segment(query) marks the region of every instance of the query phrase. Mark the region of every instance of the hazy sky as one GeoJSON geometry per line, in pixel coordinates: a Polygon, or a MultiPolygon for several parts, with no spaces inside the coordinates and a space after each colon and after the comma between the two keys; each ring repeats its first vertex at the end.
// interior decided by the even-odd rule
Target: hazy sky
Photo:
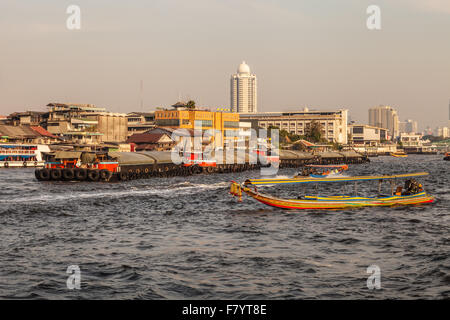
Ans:
{"type": "Polygon", "coordinates": [[[144,110],[151,110],[158,106],[168,106],[179,99],[193,98],[200,105],[213,108],[229,106],[229,79],[243,59],[258,77],[258,107],[260,111],[283,111],[306,106],[324,109],[349,108],[352,119],[367,123],[367,108],[385,103],[398,109],[401,120],[411,118],[419,121],[420,128],[447,124],[450,98],[450,0],[170,0],[130,1],[116,0],[53,0],[0,0],[0,114],[26,110],[44,110],[47,102],[67,102],[92,103],[116,112],[140,111],[140,79],[144,81],[144,110]],[[81,7],[81,30],[73,31],[66,29],[66,9],[71,3],[81,7]],[[382,30],[368,31],[366,9],[371,3],[381,7],[382,30]]]}

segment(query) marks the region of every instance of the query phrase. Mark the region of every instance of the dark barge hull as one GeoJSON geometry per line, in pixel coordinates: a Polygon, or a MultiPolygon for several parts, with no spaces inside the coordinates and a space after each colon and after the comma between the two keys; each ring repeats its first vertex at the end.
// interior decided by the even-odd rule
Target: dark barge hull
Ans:
{"type": "MultiPolygon", "coordinates": [[[[99,170],[87,169],[37,169],[35,172],[36,179],[43,181],[76,181],[109,182],[126,181],[140,179],[146,179],[156,177],[164,177],[187,176],[201,174],[234,173],[257,169],[270,166],[259,163],[219,164],[215,167],[210,166],[204,167],[196,165],[188,166],[173,164],[170,158],[170,153],[164,152],[143,152],[139,153],[122,153],[112,154],[119,157],[119,167],[118,172],[100,172],[99,170]]],[[[311,164],[357,164],[370,162],[368,157],[358,154],[353,154],[349,155],[344,153],[336,154],[334,158],[332,154],[322,155],[314,155],[293,151],[289,151],[281,150],[280,155],[279,168],[297,168],[311,164]]]]}

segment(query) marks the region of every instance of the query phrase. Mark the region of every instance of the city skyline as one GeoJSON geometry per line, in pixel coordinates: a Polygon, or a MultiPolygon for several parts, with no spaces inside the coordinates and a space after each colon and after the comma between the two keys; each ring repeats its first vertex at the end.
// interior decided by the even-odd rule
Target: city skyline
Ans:
{"type": "Polygon", "coordinates": [[[382,28],[378,32],[366,29],[366,9],[372,2],[351,0],[338,4],[334,1],[324,1],[318,6],[305,1],[227,1],[193,1],[188,4],[178,1],[154,1],[150,4],[140,1],[123,4],[100,1],[93,3],[78,1],[81,11],[81,29],[77,31],[66,30],[67,2],[56,3],[48,0],[26,5],[7,0],[0,3],[0,40],[3,50],[0,66],[0,114],[29,110],[44,110],[47,103],[53,101],[96,104],[115,112],[140,111],[140,86],[143,79],[144,110],[174,103],[180,97],[197,101],[198,105],[213,107],[229,107],[229,78],[239,61],[246,60],[259,79],[258,111],[288,111],[307,106],[323,109],[349,108],[352,119],[367,124],[367,109],[377,105],[392,105],[398,112],[401,120],[410,119],[419,120],[419,129],[447,125],[450,81],[450,44],[446,40],[450,34],[450,4],[435,0],[424,4],[419,1],[377,1],[382,13],[382,28]]]}

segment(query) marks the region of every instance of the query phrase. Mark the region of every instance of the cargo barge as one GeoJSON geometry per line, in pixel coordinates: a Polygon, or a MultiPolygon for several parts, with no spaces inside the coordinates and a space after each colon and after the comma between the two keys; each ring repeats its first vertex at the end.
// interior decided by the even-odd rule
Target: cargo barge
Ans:
{"type": "Polygon", "coordinates": [[[283,168],[296,168],[311,164],[352,164],[370,162],[367,157],[355,152],[330,152],[320,153],[315,155],[298,151],[280,150],[279,155],[275,156],[265,156],[260,154],[252,159],[247,155],[242,159],[235,153],[232,161],[222,161],[218,162],[214,159],[205,159],[202,154],[192,153],[179,164],[173,164],[170,151],[115,152],[107,152],[101,153],[65,151],[56,152],[48,155],[44,168],[35,170],[35,177],[40,181],[76,181],[107,182],[126,181],[138,179],[146,179],[154,177],[163,177],[186,176],[200,174],[226,173],[239,172],[272,166],[283,168]]]}

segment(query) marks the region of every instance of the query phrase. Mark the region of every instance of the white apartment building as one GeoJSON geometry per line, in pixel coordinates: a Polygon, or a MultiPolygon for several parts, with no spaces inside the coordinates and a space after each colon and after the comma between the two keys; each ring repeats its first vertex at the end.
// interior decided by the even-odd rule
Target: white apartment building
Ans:
{"type": "Polygon", "coordinates": [[[230,100],[231,108],[233,112],[244,113],[257,113],[257,80],[256,75],[250,73],[250,67],[243,61],[239,66],[237,74],[232,75],[230,83],[230,100]]]}
{"type": "Polygon", "coordinates": [[[257,121],[259,127],[266,129],[272,126],[277,127],[281,130],[285,130],[291,133],[301,135],[305,134],[312,121],[320,122],[323,136],[329,141],[343,144],[347,144],[347,133],[348,111],[347,109],[343,109],[336,111],[311,111],[307,108],[304,108],[303,111],[273,112],[240,114],[240,121],[257,121]]]}
{"type": "Polygon", "coordinates": [[[421,134],[417,134],[411,133],[413,134],[405,133],[401,133],[400,136],[400,140],[404,147],[419,147],[423,146],[424,141],[422,140],[422,136],[421,134]]]}
{"type": "Polygon", "coordinates": [[[369,125],[376,127],[384,128],[389,130],[389,139],[393,139],[399,136],[399,119],[398,114],[396,110],[389,106],[380,106],[374,107],[369,109],[369,125]]]}
{"type": "Polygon", "coordinates": [[[353,125],[348,125],[348,131],[350,138],[349,143],[358,144],[369,144],[374,145],[378,144],[387,139],[387,133],[388,129],[376,127],[365,125],[351,124],[353,125]]]}

